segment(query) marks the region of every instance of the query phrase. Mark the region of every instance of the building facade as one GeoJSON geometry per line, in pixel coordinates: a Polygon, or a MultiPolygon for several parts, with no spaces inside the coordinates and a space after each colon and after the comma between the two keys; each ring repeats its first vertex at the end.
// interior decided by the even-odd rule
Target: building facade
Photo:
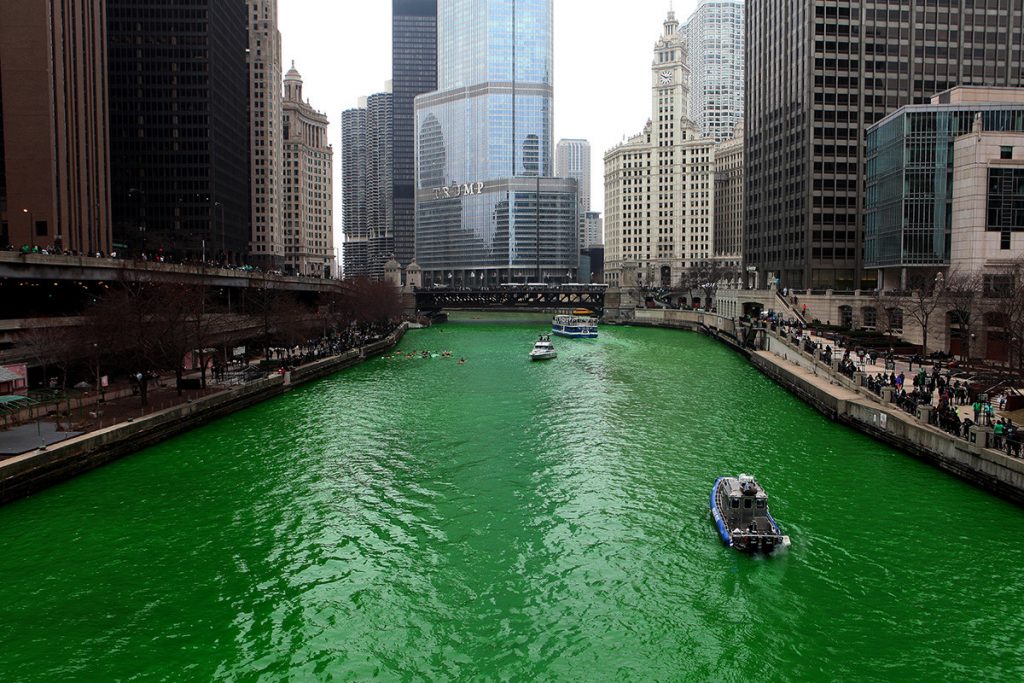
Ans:
{"type": "Polygon", "coordinates": [[[333,150],[329,142],[328,117],[303,100],[303,80],[293,64],[284,81],[283,117],[282,210],[285,272],[324,277],[331,277],[337,273],[333,243],[333,150]]]}
{"type": "Polygon", "coordinates": [[[588,249],[603,246],[603,221],[601,212],[587,212],[584,217],[584,229],[580,239],[580,249],[588,249]]]}
{"type": "Polygon", "coordinates": [[[734,129],[734,137],[720,144],[716,150],[715,167],[714,257],[730,269],[738,270],[742,265],[742,255],[745,199],[744,174],[744,155],[743,124],[741,120],[734,129]]]}
{"type": "Polygon", "coordinates": [[[246,260],[251,231],[251,171],[249,151],[249,72],[246,57],[248,42],[246,4],[229,0],[201,0],[189,5],[168,5],[156,10],[151,2],[140,0],[107,0],[111,170],[111,202],[115,249],[137,255],[144,253],[179,259],[222,258],[236,263],[246,260]]]}
{"type": "Polygon", "coordinates": [[[384,264],[395,255],[395,235],[393,191],[394,148],[393,135],[393,96],[391,92],[384,92],[370,96],[367,101],[367,191],[366,203],[368,238],[367,275],[380,280],[384,275],[384,264]]]}
{"type": "Polygon", "coordinates": [[[992,278],[1007,270],[1024,256],[1024,128],[1008,131],[986,131],[979,120],[974,131],[958,138],[954,146],[950,267],[963,272],[979,272],[992,278]]]}
{"type": "Polygon", "coordinates": [[[1024,132],[1024,89],[959,87],[933,97],[930,104],[904,106],[870,128],[867,133],[868,174],[866,179],[865,268],[877,269],[880,286],[884,289],[901,288],[907,284],[908,270],[951,266],[951,240],[963,238],[953,233],[953,199],[956,189],[955,173],[958,139],[979,127],[987,133],[1024,132]]]}
{"type": "Polygon", "coordinates": [[[24,246],[92,253],[111,252],[106,22],[105,3],[100,0],[40,0],[33,2],[0,1],[0,204],[0,248],[24,246]]]}
{"type": "Polygon", "coordinates": [[[384,275],[384,264],[393,257],[395,248],[393,185],[394,152],[393,137],[393,97],[391,92],[382,92],[360,100],[360,108],[343,112],[342,180],[344,203],[343,221],[345,238],[343,253],[345,277],[366,277],[380,280],[384,275]]]}
{"type": "Polygon", "coordinates": [[[748,268],[757,268],[762,284],[778,278],[780,286],[849,289],[876,287],[875,271],[865,272],[863,253],[864,173],[866,158],[865,131],[900,106],[927,103],[932,95],[957,85],[1020,86],[1023,77],[1021,47],[1024,36],[1024,5],[996,0],[975,0],[969,3],[937,3],[920,0],[782,0],[748,3],[746,22],[746,104],[745,108],[747,187],[745,257],[748,268]]]}
{"type": "Polygon", "coordinates": [[[663,35],[656,43],[652,73],[652,117],[643,132],[607,152],[605,158],[605,281],[612,285],[620,285],[623,264],[629,260],[635,263],[641,284],[648,286],[673,286],[679,283],[685,271],[713,256],[714,236],[714,197],[715,141],[702,135],[687,115],[689,72],[686,50],[674,13],[670,12],[665,22],[663,35]]]}
{"type": "Polygon", "coordinates": [[[278,27],[277,0],[246,0],[249,18],[249,46],[247,51],[250,81],[250,152],[252,195],[251,220],[252,228],[250,250],[251,259],[265,267],[276,269],[282,267],[284,259],[284,243],[282,231],[282,138],[281,134],[282,108],[281,85],[282,71],[281,36],[278,27]]]}
{"type": "Polygon", "coordinates": [[[404,268],[413,260],[415,249],[415,131],[414,100],[417,95],[437,91],[437,0],[392,0],[392,72],[394,151],[393,184],[394,210],[394,257],[404,268]]]}
{"type": "Polygon", "coordinates": [[[350,278],[368,275],[368,249],[369,233],[367,221],[367,118],[365,106],[347,110],[342,113],[341,180],[343,204],[343,216],[342,220],[344,243],[342,249],[343,277],[350,278]]]}
{"type": "Polygon", "coordinates": [[[578,259],[576,243],[580,220],[574,179],[553,179],[553,9],[552,0],[440,0],[438,7],[438,91],[415,98],[417,187],[416,257],[427,283],[459,282],[491,285],[511,281],[568,281],[575,275],[578,259]]]}
{"type": "Polygon", "coordinates": [[[587,140],[577,139],[563,139],[557,143],[555,155],[555,176],[562,178],[572,178],[578,182],[581,212],[584,216],[591,211],[591,146],[587,140]]]}
{"type": "Polygon", "coordinates": [[[690,90],[689,115],[703,135],[721,142],[732,139],[736,125],[743,119],[744,99],[744,32],[745,0],[701,0],[697,8],[687,21],[684,34],[687,45],[690,70],[690,90]]]}

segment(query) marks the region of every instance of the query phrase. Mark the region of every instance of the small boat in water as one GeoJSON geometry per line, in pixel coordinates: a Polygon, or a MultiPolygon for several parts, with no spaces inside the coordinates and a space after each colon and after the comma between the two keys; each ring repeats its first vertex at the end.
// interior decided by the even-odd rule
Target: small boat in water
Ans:
{"type": "Polygon", "coordinates": [[[574,315],[558,315],[553,318],[552,325],[552,333],[560,336],[572,338],[597,338],[598,334],[598,322],[596,318],[574,315]]]}
{"type": "Polygon", "coordinates": [[[541,335],[535,343],[529,355],[531,361],[537,361],[557,358],[557,353],[553,345],[550,340],[550,336],[541,335]]]}
{"type": "Polygon", "coordinates": [[[738,477],[721,477],[716,480],[710,499],[710,507],[720,535],[725,544],[743,552],[768,554],[790,545],[790,538],[783,534],[768,509],[768,496],[753,476],[742,474],[738,477]]]}

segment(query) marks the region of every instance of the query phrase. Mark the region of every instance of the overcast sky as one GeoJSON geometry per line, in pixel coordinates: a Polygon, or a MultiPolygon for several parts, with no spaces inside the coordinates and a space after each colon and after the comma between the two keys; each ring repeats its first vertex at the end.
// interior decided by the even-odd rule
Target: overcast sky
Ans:
{"type": "MultiPolygon", "coordinates": [[[[659,38],[670,0],[555,0],[555,138],[585,138],[592,145],[592,210],[603,211],[603,151],[641,130],[650,116],[650,71],[655,41],[659,38]]],[[[283,45],[284,72],[293,60],[304,79],[304,94],[314,107],[329,114],[335,163],[335,240],[341,244],[340,139],[340,112],[357,105],[359,97],[381,91],[391,76],[391,2],[387,0],[279,0],[279,19],[283,45]]],[[[699,0],[674,0],[677,18],[684,23],[699,0]]]]}

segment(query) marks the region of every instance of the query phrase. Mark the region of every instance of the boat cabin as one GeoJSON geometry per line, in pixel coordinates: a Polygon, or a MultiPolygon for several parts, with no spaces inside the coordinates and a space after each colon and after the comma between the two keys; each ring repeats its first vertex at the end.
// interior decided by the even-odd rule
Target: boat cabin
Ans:
{"type": "Polygon", "coordinates": [[[752,477],[741,475],[739,479],[729,479],[724,482],[727,501],[726,517],[729,529],[746,529],[757,526],[757,520],[766,517],[768,496],[752,477]]]}

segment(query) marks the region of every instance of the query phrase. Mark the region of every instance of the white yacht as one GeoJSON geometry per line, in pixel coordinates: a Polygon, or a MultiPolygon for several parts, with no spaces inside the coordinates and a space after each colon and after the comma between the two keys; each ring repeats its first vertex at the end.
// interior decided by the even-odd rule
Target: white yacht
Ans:
{"type": "Polygon", "coordinates": [[[557,357],[557,353],[551,341],[549,335],[541,335],[535,343],[529,355],[531,361],[535,361],[553,359],[557,357]]]}

